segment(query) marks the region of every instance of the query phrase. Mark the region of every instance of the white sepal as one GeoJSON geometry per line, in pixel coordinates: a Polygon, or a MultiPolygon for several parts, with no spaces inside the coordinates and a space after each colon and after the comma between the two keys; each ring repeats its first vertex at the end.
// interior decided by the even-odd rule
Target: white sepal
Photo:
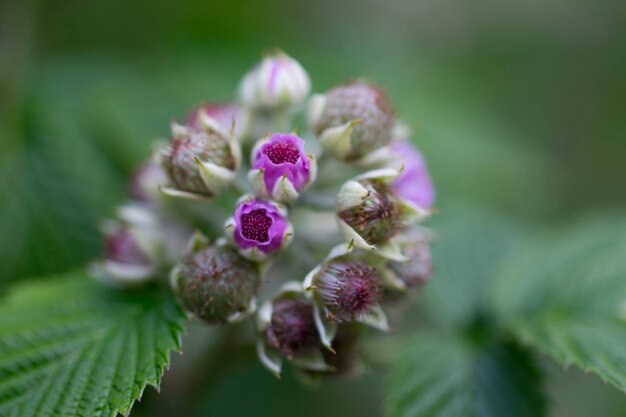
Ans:
{"type": "Polygon", "coordinates": [[[307,106],[307,120],[308,124],[312,127],[316,126],[319,122],[324,111],[326,104],[327,100],[325,95],[321,94],[315,94],[311,96],[311,97],[307,106]]]}
{"type": "Polygon", "coordinates": [[[229,186],[231,182],[235,179],[236,172],[210,162],[205,162],[196,157],[195,160],[198,165],[201,177],[208,190],[215,195],[220,193],[229,186]]]}
{"type": "Polygon", "coordinates": [[[281,245],[281,249],[284,249],[288,247],[291,243],[293,239],[294,235],[294,230],[293,225],[289,221],[285,230],[282,240],[281,245]]]}
{"type": "Polygon", "coordinates": [[[407,223],[413,223],[418,222],[428,217],[432,214],[431,210],[419,206],[410,201],[403,198],[398,198],[398,203],[401,213],[403,217],[407,223]]]}
{"type": "Polygon", "coordinates": [[[279,379],[281,375],[282,361],[281,355],[274,349],[266,345],[262,338],[257,339],[257,354],[262,364],[273,374],[279,379]]]}
{"type": "Polygon", "coordinates": [[[351,137],[354,126],[362,121],[358,119],[339,126],[331,127],[324,130],[321,134],[319,138],[320,143],[324,149],[337,158],[341,160],[346,158],[351,153],[352,147],[351,137]]]}
{"type": "Polygon", "coordinates": [[[337,322],[328,320],[325,316],[323,316],[317,302],[313,302],[314,315],[314,319],[318,332],[320,336],[320,341],[324,347],[334,353],[335,352],[332,346],[332,342],[337,332],[337,322]]]}
{"type": "Polygon", "coordinates": [[[391,164],[398,157],[392,151],[390,146],[383,146],[367,154],[361,158],[353,162],[353,165],[363,168],[367,168],[374,167],[391,164]]]}
{"type": "Polygon", "coordinates": [[[382,267],[383,268],[378,268],[379,274],[381,278],[381,284],[385,287],[393,289],[399,291],[406,291],[407,287],[405,283],[400,279],[397,276],[392,270],[388,268],[382,267]]]}
{"type": "Polygon", "coordinates": [[[343,220],[338,218],[338,223],[340,232],[348,244],[348,247],[356,246],[356,247],[367,250],[372,251],[376,249],[376,246],[370,244],[359,234],[350,226],[343,220]]]}
{"type": "Polygon", "coordinates": [[[314,183],[317,178],[318,168],[317,159],[314,154],[309,153],[305,154],[308,156],[310,162],[309,165],[309,178],[307,183],[302,191],[307,188],[312,184],[314,183]]]}
{"type": "Polygon", "coordinates": [[[390,182],[400,175],[402,169],[390,168],[381,168],[368,171],[355,177],[354,180],[378,180],[386,182],[390,182]]]}
{"type": "Polygon", "coordinates": [[[371,193],[361,184],[358,181],[350,180],[343,184],[338,193],[337,198],[337,210],[338,212],[360,206],[371,193]]]}
{"type": "Polygon", "coordinates": [[[384,332],[388,332],[390,329],[386,315],[380,305],[377,304],[371,307],[367,314],[357,317],[357,321],[384,332]]]}
{"type": "Polygon", "coordinates": [[[257,318],[256,322],[257,330],[261,331],[265,331],[271,324],[271,319],[273,311],[273,303],[270,299],[262,304],[257,313],[257,318]]]}
{"type": "Polygon", "coordinates": [[[299,192],[295,188],[292,183],[285,174],[279,179],[277,180],[272,191],[272,198],[276,201],[283,203],[290,203],[296,200],[299,196],[299,192]]]}
{"type": "Polygon", "coordinates": [[[313,293],[312,289],[314,289],[313,285],[315,278],[320,271],[322,267],[318,266],[317,266],[307,274],[302,284],[303,289],[304,288],[306,296],[311,299],[313,293]]]}
{"type": "Polygon", "coordinates": [[[374,253],[385,258],[395,261],[400,262],[405,262],[409,260],[407,256],[403,254],[400,246],[396,240],[393,238],[382,244],[377,245],[374,251],[374,253]]]}
{"type": "Polygon", "coordinates": [[[261,198],[266,199],[270,199],[271,197],[267,189],[264,178],[264,172],[262,168],[257,169],[251,169],[248,173],[248,180],[256,194],[261,198]]]}
{"type": "Polygon", "coordinates": [[[226,320],[227,323],[236,323],[242,321],[251,315],[255,313],[257,307],[256,298],[252,298],[249,303],[245,311],[238,311],[230,315],[226,320]]]}
{"type": "Polygon", "coordinates": [[[170,197],[180,198],[190,200],[199,201],[203,201],[209,199],[210,197],[209,195],[196,193],[185,191],[180,190],[173,188],[160,186],[159,189],[162,193],[170,197]]]}

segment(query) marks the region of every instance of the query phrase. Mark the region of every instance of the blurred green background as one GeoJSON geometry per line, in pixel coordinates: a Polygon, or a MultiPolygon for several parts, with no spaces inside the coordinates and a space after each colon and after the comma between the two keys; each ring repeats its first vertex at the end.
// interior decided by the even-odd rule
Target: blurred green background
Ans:
{"type": "MultiPolygon", "coordinates": [[[[197,101],[230,99],[242,74],[257,60],[262,50],[278,45],[304,64],[318,92],[356,76],[364,76],[388,88],[399,114],[415,127],[415,140],[427,157],[442,200],[459,199],[541,226],[590,209],[626,206],[626,3],[622,1],[406,0],[333,1],[243,0],[235,2],[187,1],[3,0],[0,15],[0,287],[29,276],[44,275],[81,266],[100,252],[97,222],[125,197],[126,178],[147,154],[153,139],[167,136],[170,120],[182,117],[197,101]]],[[[137,408],[137,415],[171,415],[181,408],[189,416],[294,415],[294,406],[300,415],[381,416],[380,396],[381,374],[376,371],[358,380],[332,382],[312,392],[291,381],[276,382],[246,355],[227,354],[227,365],[208,365],[199,383],[183,394],[175,376],[196,366],[192,344],[182,360],[178,357],[159,397],[151,391],[137,408]]],[[[545,358],[549,371],[549,396],[552,416],[625,416],[626,400],[622,394],[574,370],[564,371],[545,358]]]]}

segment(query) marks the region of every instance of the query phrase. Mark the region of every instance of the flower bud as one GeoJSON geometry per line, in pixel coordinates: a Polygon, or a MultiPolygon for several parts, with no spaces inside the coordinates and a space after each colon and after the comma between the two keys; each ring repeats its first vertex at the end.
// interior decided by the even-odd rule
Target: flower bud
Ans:
{"type": "Polygon", "coordinates": [[[92,263],[91,270],[94,276],[101,280],[118,286],[129,287],[140,285],[154,277],[160,265],[160,257],[164,242],[161,228],[153,214],[147,209],[135,204],[129,204],[118,209],[118,219],[106,221],[103,225],[105,259],[92,263]]]}
{"type": "Polygon", "coordinates": [[[378,266],[381,272],[383,292],[383,304],[394,308],[388,312],[398,315],[402,315],[402,308],[407,306],[400,301],[407,301],[411,289],[420,289],[433,273],[433,263],[430,246],[433,236],[432,231],[423,227],[415,226],[403,232],[394,238],[405,258],[403,261],[393,260],[379,261],[378,266]]]}
{"type": "Polygon", "coordinates": [[[426,216],[428,212],[397,195],[389,184],[400,174],[396,169],[381,169],[366,173],[346,182],[339,191],[337,202],[337,211],[340,230],[347,242],[358,247],[376,252],[382,256],[398,260],[405,260],[395,242],[391,240],[395,235],[409,224],[426,216]]]}
{"type": "Polygon", "coordinates": [[[208,127],[212,130],[220,132],[225,136],[228,136],[232,129],[232,135],[236,140],[240,140],[248,128],[249,120],[247,112],[240,106],[234,103],[216,104],[218,103],[204,103],[195,107],[188,115],[186,121],[186,126],[198,130],[203,130],[208,127]]]}
{"type": "Polygon", "coordinates": [[[294,282],[284,284],[279,294],[274,299],[267,302],[259,309],[257,319],[257,329],[259,336],[257,347],[259,358],[266,367],[277,376],[281,375],[282,357],[288,358],[297,368],[305,370],[319,372],[327,372],[333,369],[324,362],[320,340],[314,316],[314,308],[312,302],[304,296],[300,283],[294,282]]]}
{"type": "Polygon", "coordinates": [[[386,317],[379,304],[382,293],[380,285],[382,278],[377,268],[360,259],[350,255],[350,250],[343,245],[339,245],[333,249],[323,264],[315,268],[308,274],[303,283],[304,290],[315,302],[314,314],[323,345],[332,350],[331,344],[336,332],[337,322],[358,321],[384,331],[389,329],[386,317]]]}
{"type": "Polygon", "coordinates": [[[316,96],[311,101],[309,109],[309,121],[313,130],[317,134],[324,149],[340,160],[355,162],[388,143],[391,139],[391,134],[394,123],[394,116],[391,104],[385,92],[381,89],[373,85],[358,81],[346,85],[335,87],[322,96],[316,96]]]}
{"type": "Polygon", "coordinates": [[[389,268],[394,272],[396,276],[402,283],[408,289],[421,287],[430,277],[433,271],[433,265],[429,242],[425,241],[419,240],[403,245],[403,252],[409,260],[402,262],[393,261],[389,263],[389,268]]]}
{"type": "Polygon", "coordinates": [[[338,261],[329,264],[322,268],[313,283],[315,293],[331,315],[339,321],[350,321],[367,313],[370,307],[378,303],[380,296],[379,279],[376,273],[376,269],[363,263],[352,261],[338,261]]]}
{"type": "Polygon", "coordinates": [[[239,144],[231,137],[225,136],[217,130],[207,127],[203,131],[174,124],[172,128],[173,135],[169,142],[159,149],[159,156],[161,164],[170,179],[170,186],[160,188],[165,193],[172,196],[193,199],[203,199],[212,197],[222,192],[234,180],[240,161],[240,151],[239,144]]]}
{"type": "Polygon", "coordinates": [[[222,323],[235,321],[241,319],[255,310],[255,298],[260,282],[259,271],[257,265],[242,257],[237,250],[222,242],[217,242],[211,246],[206,239],[195,236],[189,252],[172,271],[170,279],[173,288],[186,311],[209,323],[222,323]]]}
{"type": "Polygon", "coordinates": [[[315,179],[317,171],[317,164],[313,155],[304,152],[304,141],[295,134],[286,134],[276,133],[257,142],[252,152],[251,169],[248,176],[257,194],[262,197],[285,203],[292,202],[297,199],[301,191],[305,190],[315,179]]]}
{"type": "Polygon", "coordinates": [[[427,168],[426,162],[422,154],[410,141],[396,140],[390,143],[391,153],[394,155],[397,167],[401,170],[401,174],[390,184],[396,194],[422,208],[430,208],[434,202],[435,196],[435,189],[427,168]]]}
{"type": "Polygon", "coordinates": [[[286,247],[290,242],[293,236],[293,228],[287,218],[287,212],[285,207],[273,202],[261,200],[251,196],[244,196],[240,200],[233,216],[226,221],[225,226],[226,235],[231,239],[238,248],[243,256],[254,261],[263,261],[270,255],[286,247]]]}
{"type": "Polygon", "coordinates": [[[153,204],[157,202],[161,196],[159,189],[159,186],[167,181],[167,176],[162,167],[152,158],[150,158],[139,167],[132,176],[129,186],[129,191],[131,196],[139,201],[144,203],[153,204]]]}
{"type": "Polygon", "coordinates": [[[280,51],[266,57],[244,76],[239,88],[239,95],[244,106],[260,111],[281,111],[301,104],[310,92],[310,80],[308,74],[298,62],[283,52],[280,51]]]}

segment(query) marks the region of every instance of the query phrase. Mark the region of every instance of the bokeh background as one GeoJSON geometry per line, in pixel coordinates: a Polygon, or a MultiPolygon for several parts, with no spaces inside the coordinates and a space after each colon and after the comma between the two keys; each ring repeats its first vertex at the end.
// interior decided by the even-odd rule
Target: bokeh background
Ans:
{"type": "MultiPolygon", "coordinates": [[[[98,221],[125,197],[126,178],[146,155],[153,139],[167,136],[169,121],[183,116],[197,101],[230,99],[242,74],[257,60],[262,50],[278,45],[303,63],[310,73],[316,92],[359,75],[386,86],[400,115],[415,127],[415,141],[427,156],[443,209],[447,200],[461,201],[541,227],[585,211],[626,206],[626,3],[619,0],[528,1],[514,0],[429,0],[299,1],[289,0],[189,1],[3,0],[0,5],[0,287],[30,276],[41,276],[81,266],[100,252],[98,221]]],[[[151,391],[136,408],[136,415],[235,416],[271,415],[340,416],[380,416],[382,375],[375,369],[361,379],[331,382],[316,390],[304,389],[290,377],[279,383],[256,364],[252,352],[230,352],[192,347],[209,345],[215,330],[191,329],[189,351],[166,377],[161,396],[151,391]],[[198,359],[207,364],[198,371],[198,359]]],[[[541,357],[547,367],[551,417],[626,416],[626,399],[623,394],[574,370],[565,371],[541,357]]]]}

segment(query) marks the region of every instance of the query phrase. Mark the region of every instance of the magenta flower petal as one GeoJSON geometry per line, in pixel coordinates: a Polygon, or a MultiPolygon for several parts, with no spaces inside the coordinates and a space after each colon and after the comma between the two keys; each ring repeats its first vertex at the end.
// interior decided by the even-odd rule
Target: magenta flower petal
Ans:
{"type": "Polygon", "coordinates": [[[275,133],[264,143],[258,148],[253,156],[253,169],[263,169],[263,177],[268,193],[272,194],[275,185],[278,180],[284,176],[289,180],[297,191],[300,191],[308,185],[311,179],[311,172],[310,167],[311,161],[308,155],[304,151],[304,142],[301,138],[294,134],[289,134],[275,133]]]}
{"type": "Polygon", "coordinates": [[[235,228],[233,237],[237,245],[243,250],[254,247],[266,254],[277,251],[281,248],[284,236],[288,228],[288,221],[286,217],[274,203],[252,198],[243,202],[236,208],[234,217],[235,221],[235,228]]]}
{"type": "Polygon", "coordinates": [[[432,180],[427,168],[426,162],[422,154],[414,145],[407,141],[401,140],[396,140],[390,144],[393,152],[404,166],[402,173],[396,178],[392,184],[393,190],[401,197],[421,207],[426,208],[431,207],[435,199],[435,188],[432,180]]]}

